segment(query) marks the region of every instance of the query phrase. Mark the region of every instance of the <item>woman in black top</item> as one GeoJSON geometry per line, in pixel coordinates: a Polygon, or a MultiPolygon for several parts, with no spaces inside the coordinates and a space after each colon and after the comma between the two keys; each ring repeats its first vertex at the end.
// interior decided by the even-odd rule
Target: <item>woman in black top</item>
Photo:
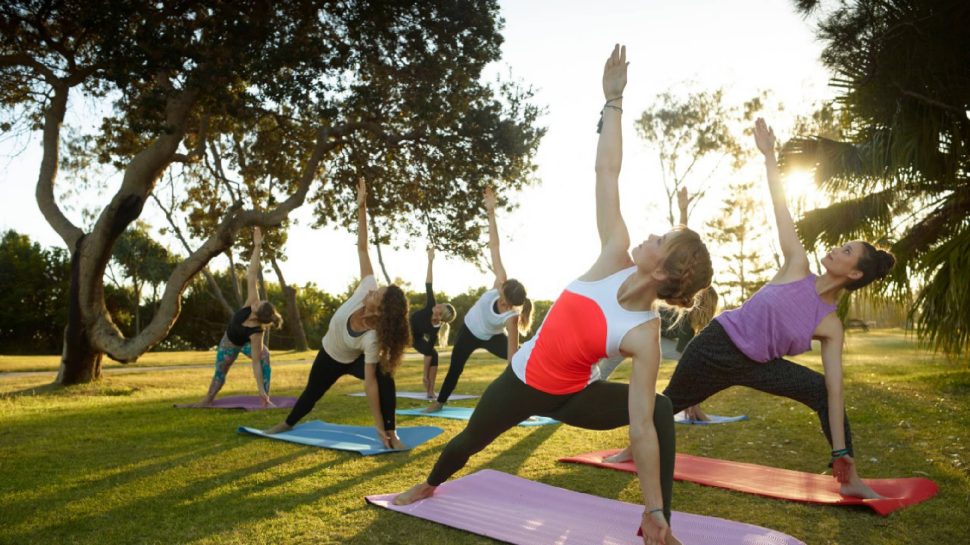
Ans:
{"type": "Polygon", "coordinates": [[[427,250],[428,258],[428,264],[426,280],[426,305],[421,309],[410,315],[410,323],[413,341],[413,347],[424,356],[423,384],[429,401],[433,401],[437,397],[434,388],[438,366],[438,353],[435,347],[440,344],[447,343],[449,325],[454,319],[456,315],[454,307],[447,303],[436,304],[432,286],[433,276],[432,272],[434,255],[434,248],[430,245],[427,250]]]}
{"type": "Polygon", "coordinates": [[[252,358],[252,367],[257,386],[257,391],[264,407],[273,407],[269,394],[271,371],[269,349],[263,345],[263,332],[270,327],[281,327],[282,319],[270,301],[260,300],[257,282],[260,265],[260,254],[262,235],[258,227],[253,228],[254,247],[248,270],[246,305],[234,313],[218,346],[214,375],[207,394],[196,406],[210,406],[218,393],[224,385],[228,371],[241,352],[252,358]]]}

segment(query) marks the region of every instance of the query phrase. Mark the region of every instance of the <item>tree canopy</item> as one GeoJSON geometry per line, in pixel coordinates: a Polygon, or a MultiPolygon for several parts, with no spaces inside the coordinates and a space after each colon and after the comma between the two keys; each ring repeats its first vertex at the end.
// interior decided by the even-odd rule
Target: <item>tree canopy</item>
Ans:
{"type": "MultiPolygon", "coordinates": [[[[356,177],[368,177],[372,212],[395,230],[417,230],[420,223],[448,238],[453,227],[462,239],[482,221],[476,211],[484,184],[513,189],[529,181],[533,155],[543,130],[533,125],[540,111],[529,103],[530,93],[512,82],[493,86],[481,81],[483,67],[499,59],[501,39],[497,2],[325,0],[210,2],[107,2],[19,0],[0,4],[0,106],[9,125],[25,122],[42,131],[43,155],[38,171],[37,200],[44,217],[64,241],[76,263],[68,325],[64,366],[105,353],[120,361],[131,361],[165,336],[178,314],[181,292],[210,259],[229,248],[242,226],[277,226],[309,195],[313,181],[327,180],[313,192],[320,223],[350,221],[356,177]],[[103,306],[103,275],[118,236],[140,215],[160,176],[178,166],[198,164],[213,147],[222,148],[230,171],[252,168],[278,179],[279,193],[270,208],[255,210],[238,201],[224,207],[219,221],[195,250],[171,272],[154,318],[135,337],[125,338],[103,306]],[[72,100],[96,99],[111,105],[100,124],[76,149],[122,173],[120,184],[87,233],[67,218],[54,194],[65,114],[72,100]]],[[[66,381],[90,379],[91,370],[80,372],[66,381]]],[[[197,189],[216,183],[200,178],[197,189]]]]}
{"type": "MultiPolygon", "coordinates": [[[[814,168],[817,181],[840,199],[829,207],[807,212],[798,224],[800,235],[808,246],[835,244],[849,237],[860,237],[889,246],[898,261],[889,281],[876,288],[885,295],[914,301],[910,310],[921,338],[949,353],[963,353],[970,343],[970,171],[970,4],[961,0],[926,1],[922,0],[853,0],[822,14],[816,33],[825,44],[821,61],[837,75],[833,83],[840,92],[837,102],[844,140],[809,134],[788,143],[782,157],[787,168],[814,168]]],[[[819,7],[819,1],[801,0],[796,5],[808,14],[819,7]]]]}

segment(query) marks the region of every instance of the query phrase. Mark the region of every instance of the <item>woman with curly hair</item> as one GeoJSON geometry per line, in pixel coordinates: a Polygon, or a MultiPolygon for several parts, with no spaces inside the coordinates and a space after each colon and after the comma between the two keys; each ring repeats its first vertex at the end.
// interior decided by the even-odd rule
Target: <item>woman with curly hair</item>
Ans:
{"type": "Polygon", "coordinates": [[[247,276],[247,298],[244,306],[233,314],[224,334],[217,347],[215,370],[208,392],[200,402],[186,406],[201,407],[210,406],[225,383],[228,372],[240,353],[250,357],[258,393],[263,407],[273,407],[269,394],[271,374],[270,355],[268,348],[263,343],[264,331],[272,327],[282,327],[282,319],[272,303],[266,300],[260,300],[257,284],[259,275],[262,234],[259,227],[253,227],[254,245],[247,276]]]}
{"type": "Polygon", "coordinates": [[[424,412],[430,413],[440,411],[453,392],[462,373],[466,362],[476,349],[484,348],[497,357],[506,359],[518,349],[518,336],[527,334],[531,326],[532,303],[527,297],[525,287],[517,280],[508,278],[501,259],[499,239],[495,214],[496,196],[491,188],[486,188],[484,198],[489,224],[489,245],[495,280],[492,289],[485,292],[467,312],[453,347],[448,372],[437,397],[424,412]]]}
{"type": "Polygon", "coordinates": [[[365,392],[378,435],[387,448],[399,449],[404,447],[395,431],[396,392],[393,375],[402,360],[404,350],[411,340],[408,322],[408,301],[403,291],[397,286],[378,287],[368,252],[365,183],[360,179],[357,196],[358,214],[358,252],[361,280],[352,296],[337,309],[332,318],[310,372],[307,385],[286,420],[270,428],[266,433],[276,433],[289,430],[308,413],[325,393],[341,376],[349,374],[365,381],[365,392]]]}

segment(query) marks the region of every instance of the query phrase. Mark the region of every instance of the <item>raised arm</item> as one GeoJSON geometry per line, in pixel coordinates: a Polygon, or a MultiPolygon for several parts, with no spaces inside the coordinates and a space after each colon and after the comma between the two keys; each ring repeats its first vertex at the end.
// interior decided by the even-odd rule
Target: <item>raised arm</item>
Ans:
{"type": "Polygon", "coordinates": [[[687,189],[686,187],[681,187],[677,195],[678,199],[679,217],[679,225],[686,226],[688,225],[688,206],[690,201],[687,189]]]}
{"type": "Polygon", "coordinates": [[[671,531],[663,513],[664,504],[661,487],[660,462],[660,445],[654,420],[654,411],[656,399],[656,383],[661,358],[659,320],[654,320],[641,326],[632,339],[623,343],[632,354],[632,370],[630,381],[628,404],[630,419],[629,434],[632,453],[635,463],[644,504],[644,511],[641,522],[645,542],[663,543],[671,531]]]}
{"type": "Polygon", "coordinates": [[[785,259],[780,276],[785,276],[790,272],[796,277],[801,277],[808,273],[808,260],[806,252],[797,235],[794,222],[787,204],[775,153],[775,136],[772,130],[762,118],[758,118],[755,124],[754,133],[757,147],[765,157],[766,174],[778,231],[780,246],[785,259]]]}
{"type": "Polygon", "coordinates": [[[627,66],[625,46],[616,45],[605,65],[602,80],[604,96],[606,101],[602,113],[602,122],[597,147],[595,167],[596,179],[596,198],[597,226],[602,249],[615,249],[625,253],[629,245],[629,233],[621,215],[618,188],[618,179],[622,162],[622,139],[621,130],[622,96],[627,80],[627,66]]]}
{"type": "Polygon", "coordinates": [[[484,200],[488,217],[489,229],[489,244],[490,254],[495,280],[494,287],[499,290],[508,278],[501,259],[500,250],[500,244],[495,215],[496,198],[491,187],[487,187],[484,196],[484,200]]]}
{"type": "Polygon", "coordinates": [[[373,268],[370,260],[368,248],[367,216],[366,205],[366,185],[364,179],[360,178],[358,183],[357,198],[356,200],[358,208],[358,235],[357,246],[360,269],[360,279],[374,274],[373,268]]]}
{"type": "Polygon", "coordinates": [[[259,295],[258,282],[259,272],[261,265],[260,260],[261,246],[263,237],[259,227],[253,227],[253,249],[247,273],[247,291],[246,306],[251,306],[257,303],[260,299],[259,295]]]}
{"type": "Polygon", "coordinates": [[[428,265],[427,264],[426,284],[433,284],[433,270],[434,250],[433,246],[429,245],[427,249],[428,265]]]}

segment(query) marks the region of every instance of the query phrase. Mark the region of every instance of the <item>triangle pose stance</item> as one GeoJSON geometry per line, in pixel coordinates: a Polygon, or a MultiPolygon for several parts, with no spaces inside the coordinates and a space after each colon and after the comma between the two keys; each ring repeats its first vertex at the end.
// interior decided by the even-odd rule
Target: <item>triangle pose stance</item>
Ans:
{"type": "Polygon", "coordinates": [[[695,232],[679,227],[661,236],[652,235],[631,249],[629,232],[621,215],[618,182],[622,158],[620,117],[627,70],[625,47],[616,46],[605,64],[602,83],[606,101],[596,155],[596,216],[602,251],[590,269],[567,286],[551,308],[537,334],[516,351],[509,350],[510,365],[484,392],[465,429],[447,444],[426,480],[394,498],[394,503],[402,506],[425,498],[501,434],[532,415],[547,416],[577,427],[602,430],[628,426],[645,506],[640,523],[646,543],[680,544],[670,533],[671,496],[675,453],[673,414],[670,401],[654,392],[660,361],[660,321],[653,307],[657,298],[681,307],[690,307],[696,292],[709,285],[713,274],[708,250],[695,232]],[[630,384],[595,380],[590,382],[592,368],[602,358],[622,354],[633,358],[630,384]]]}
{"type": "Polygon", "coordinates": [[[418,353],[423,354],[423,384],[429,401],[434,401],[436,395],[434,390],[437,373],[439,356],[436,347],[447,343],[450,323],[455,319],[456,313],[455,309],[450,303],[437,303],[433,292],[433,271],[434,247],[429,244],[427,251],[428,263],[425,286],[426,290],[426,300],[423,308],[412,313],[410,317],[410,325],[412,337],[412,345],[418,353]]]}
{"type": "Polygon", "coordinates": [[[459,330],[453,347],[448,371],[436,400],[431,403],[425,412],[435,412],[440,411],[456,387],[468,359],[475,349],[484,348],[497,357],[507,359],[518,347],[518,336],[527,334],[531,326],[532,304],[527,297],[525,287],[517,280],[508,278],[501,258],[495,211],[496,198],[491,188],[487,188],[484,197],[489,223],[489,244],[492,268],[495,274],[495,280],[492,288],[484,293],[468,311],[459,330]]]}
{"type": "MultiPolygon", "coordinates": [[[[801,402],[817,412],[823,431],[832,448],[830,463],[843,495],[870,498],[880,497],[858,477],[850,428],[844,406],[842,363],[843,327],[834,310],[844,290],[855,291],[886,275],[895,263],[893,256],[867,242],[856,240],[831,249],[820,262],[825,272],[818,277],[810,271],[807,253],[797,236],[794,222],[787,206],[775,154],[775,136],[763,119],[757,119],[754,130],[756,145],[765,157],[767,176],[784,262],[772,280],[737,309],[722,312],[688,343],[664,393],[671,401],[675,412],[695,406],[720,391],[737,384],[801,402]],[[810,351],[812,339],[820,339],[824,375],[782,358],[810,351]]],[[[626,449],[606,461],[629,461],[630,452],[626,449]]]]}
{"type": "Polygon", "coordinates": [[[312,365],[306,386],[285,421],[268,429],[265,433],[277,433],[290,430],[310,411],[332,385],[342,376],[348,374],[362,380],[377,434],[386,448],[394,449],[404,448],[395,431],[396,392],[393,374],[401,362],[405,347],[410,341],[408,322],[408,301],[401,288],[395,285],[378,287],[368,252],[365,181],[361,179],[358,186],[357,198],[358,212],[358,240],[357,245],[361,279],[352,296],[339,307],[332,317],[318,353],[312,365]]]}
{"type": "Polygon", "coordinates": [[[266,329],[282,326],[282,318],[270,301],[259,299],[258,280],[262,234],[259,227],[253,227],[253,250],[247,274],[247,296],[245,305],[234,313],[217,347],[215,370],[208,392],[203,399],[193,406],[210,406],[225,383],[229,370],[241,352],[252,359],[252,367],[257,387],[257,391],[263,407],[273,407],[269,394],[271,376],[270,355],[268,348],[263,344],[263,334],[266,329]]]}

